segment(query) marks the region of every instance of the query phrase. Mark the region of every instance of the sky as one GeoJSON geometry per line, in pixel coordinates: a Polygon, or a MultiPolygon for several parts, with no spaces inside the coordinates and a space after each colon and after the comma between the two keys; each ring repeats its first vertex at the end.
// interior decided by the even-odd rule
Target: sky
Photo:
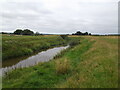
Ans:
{"type": "Polygon", "coordinates": [[[17,29],[29,29],[35,32],[45,33],[68,34],[75,33],[76,31],[87,32],[95,34],[103,34],[118,33],[118,1],[120,0],[0,0],[0,32],[13,32],[17,29]]]}

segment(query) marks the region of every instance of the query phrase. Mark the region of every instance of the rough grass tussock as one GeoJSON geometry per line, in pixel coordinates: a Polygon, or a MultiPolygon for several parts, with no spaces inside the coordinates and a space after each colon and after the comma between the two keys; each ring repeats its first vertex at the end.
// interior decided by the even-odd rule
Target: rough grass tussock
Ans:
{"type": "Polygon", "coordinates": [[[67,74],[70,70],[70,63],[68,59],[67,58],[63,60],[58,60],[55,62],[56,72],[58,74],[67,74]]]}

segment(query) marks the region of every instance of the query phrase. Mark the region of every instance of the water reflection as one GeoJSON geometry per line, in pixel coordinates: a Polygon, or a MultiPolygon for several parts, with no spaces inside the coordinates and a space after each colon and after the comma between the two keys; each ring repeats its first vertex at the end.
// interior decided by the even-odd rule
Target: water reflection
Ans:
{"type": "Polygon", "coordinates": [[[2,69],[2,75],[3,75],[9,71],[17,68],[22,68],[36,65],[37,64],[40,62],[44,62],[48,61],[52,59],[59,53],[63,50],[69,47],[70,46],[66,46],[64,47],[58,47],[50,49],[46,50],[48,51],[43,51],[39,53],[36,55],[30,57],[17,63],[17,64],[7,67],[3,68],[0,69],[0,72],[2,69]]]}

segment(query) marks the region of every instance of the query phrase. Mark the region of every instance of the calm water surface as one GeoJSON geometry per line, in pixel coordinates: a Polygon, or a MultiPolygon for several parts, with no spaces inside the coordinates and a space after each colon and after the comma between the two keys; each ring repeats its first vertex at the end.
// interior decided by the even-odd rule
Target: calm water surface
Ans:
{"type": "Polygon", "coordinates": [[[18,68],[22,68],[36,65],[37,64],[40,62],[46,62],[52,59],[63,50],[69,47],[69,44],[68,46],[62,47],[54,47],[56,48],[49,49],[45,51],[43,51],[39,53],[36,55],[30,57],[24,60],[20,61],[16,64],[8,67],[1,68],[0,71],[2,70],[2,75],[3,75],[7,72],[14,69],[18,68]]]}

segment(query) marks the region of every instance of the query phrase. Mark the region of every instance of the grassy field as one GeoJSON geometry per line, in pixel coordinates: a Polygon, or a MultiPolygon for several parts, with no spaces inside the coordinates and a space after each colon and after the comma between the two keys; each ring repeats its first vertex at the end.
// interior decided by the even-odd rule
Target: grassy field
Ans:
{"type": "Polygon", "coordinates": [[[2,55],[3,61],[6,60],[13,58],[24,56],[28,55],[32,55],[33,53],[42,51],[52,47],[63,45],[66,45],[66,41],[59,36],[9,36],[3,35],[2,38],[2,52],[3,50],[2,55]]]}
{"type": "MultiPolygon", "coordinates": [[[[116,36],[82,36],[84,37],[80,38],[81,43],[64,51],[53,60],[43,63],[39,63],[38,65],[27,68],[19,69],[17,69],[11,72],[5,77],[3,77],[3,88],[117,88],[118,86],[118,37],[116,36]]],[[[79,38],[78,36],[77,39],[79,38]]]]}

